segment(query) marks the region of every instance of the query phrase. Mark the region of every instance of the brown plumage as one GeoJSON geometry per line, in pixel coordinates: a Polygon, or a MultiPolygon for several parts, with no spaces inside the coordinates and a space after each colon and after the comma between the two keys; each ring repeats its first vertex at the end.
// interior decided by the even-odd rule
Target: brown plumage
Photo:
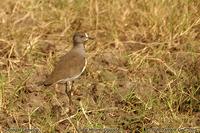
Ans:
{"type": "Polygon", "coordinates": [[[46,86],[48,86],[54,83],[64,83],[68,81],[74,80],[76,77],[76,76],[80,75],[83,71],[85,66],[85,57],[80,54],[79,54],[78,50],[74,49],[71,50],[71,51],[62,57],[61,57],[59,62],[56,64],[55,68],[45,81],[44,84],[46,86]]]}
{"type": "MultiPolygon", "coordinates": [[[[57,83],[61,83],[65,84],[65,91],[68,96],[69,100],[69,105],[73,104],[72,103],[72,100],[71,95],[73,82],[70,81],[72,81],[79,77],[83,72],[85,70],[86,62],[87,62],[85,58],[85,51],[84,44],[88,39],[92,39],[86,33],[82,33],[78,32],[73,36],[73,46],[71,50],[66,54],[60,58],[59,62],[56,64],[54,69],[44,82],[43,84],[46,86],[53,85],[51,84],[57,83]]],[[[70,113],[70,108],[69,111],[70,113]]]]}
{"type": "Polygon", "coordinates": [[[59,62],[56,64],[54,69],[44,82],[44,85],[47,86],[51,85],[54,83],[65,83],[65,85],[68,81],[72,81],[77,78],[81,75],[85,68],[86,63],[85,54],[84,43],[89,39],[93,39],[89,37],[88,36],[86,33],[82,33],[78,32],[73,36],[73,46],[71,50],[66,54],[60,58],[59,62]]]}

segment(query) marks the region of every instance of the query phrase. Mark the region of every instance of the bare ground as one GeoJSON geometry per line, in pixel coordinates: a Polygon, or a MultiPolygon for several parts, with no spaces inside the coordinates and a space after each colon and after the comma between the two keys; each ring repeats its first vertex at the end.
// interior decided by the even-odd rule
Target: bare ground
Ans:
{"type": "Polygon", "coordinates": [[[26,129],[35,132],[67,132],[86,131],[82,129],[119,129],[120,132],[129,132],[133,131],[144,132],[149,128],[173,128],[177,129],[189,127],[198,130],[200,123],[200,14],[200,0],[176,1],[165,0],[161,1],[154,0],[150,1],[146,0],[142,1],[134,0],[120,0],[116,1],[92,0],[85,1],[75,0],[45,0],[41,1],[37,0],[20,0],[18,1],[6,0],[1,2],[0,9],[0,127],[0,132],[22,132],[26,129]],[[96,38],[95,41],[91,41],[86,44],[87,56],[88,64],[85,72],[74,84],[73,100],[74,102],[72,114],[68,115],[68,100],[65,94],[63,85],[54,85],[50,87],[37,86],[37,83],[44,80],[46,76],[50,73],[56,60],[68,50],[71,46],[71,37],[77,30],[87,32],[96,38]]]}

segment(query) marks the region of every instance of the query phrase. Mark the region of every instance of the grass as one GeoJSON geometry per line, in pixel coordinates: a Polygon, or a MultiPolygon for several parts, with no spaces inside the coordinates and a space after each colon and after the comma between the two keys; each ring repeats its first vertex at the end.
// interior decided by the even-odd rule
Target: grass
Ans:
{"type": "Polygon", "coordinates": [[[107,128],[120,129],[121,132],[129,131],[138,129],[140,132],[144,132],[148,128],[199,128],[200,122],[200,51],[200,15],[200,4],[199,0],[184,0],[180,1],[170,0],[145,0],[141,1],[135,0],[111,0],[107,1],[101,0],[90,0],[86,1],[76,0],[20,0],[16,1],[8,0],[4,0],[0,6],[0,122],[0,132],[5,132],[12,128],[24,130],[22,129],[37,129],[41,132],[74,132],[82,129],[107,128]],[[71,47],[71,41],[72,35],[77,31],[85,31],[96,38],[95,41],[88,42],[86,46],[88,63],[86,71],[79,80],[75,81],[73,98],[74,104],[73,114],[70,116],[66,113],[68,108],[68,102],[62,85],[54,86],[47,88],[35,85],[39,81],[43,81],[45,77],[53,68],[55,61],[71,47]]]}

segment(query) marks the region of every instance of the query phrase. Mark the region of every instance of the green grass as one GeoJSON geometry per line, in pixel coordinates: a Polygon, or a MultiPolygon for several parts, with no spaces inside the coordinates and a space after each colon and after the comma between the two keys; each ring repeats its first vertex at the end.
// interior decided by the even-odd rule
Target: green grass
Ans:
{"type": "Polygon", "coordinates": [[[0,131],[4,132],[10,128],[36,128],[43,132],[74,132],[77,130],[87,128],[118,128],[121,132],[138,129],[143,133],[145,128],[183,128],[188,127],[195,128],[199,128],[200,122],[200,51],[200,0],[184,0],[180,1],[170,0],[145,0],[141,1],[135,0],[93,0],[84,1],[80,0],[20,0],[16,1],[8,0],[4,0],[0,6],[0,122],[0,131]],[[37,86],[37,81],[43,81],[48,74],[53,69],[54,63],[65,52],[70,49],[73,35],[77,31],[84,31],[95,37],[95,41],[90,41],[86,45],[88,63],[86,71],[79,80],[75,80],[73,98],[74,104],[72,116],[67,115],[68,105],[67,98],[64,93],[64,89],[62,85],[47,87],[37,86]]]}

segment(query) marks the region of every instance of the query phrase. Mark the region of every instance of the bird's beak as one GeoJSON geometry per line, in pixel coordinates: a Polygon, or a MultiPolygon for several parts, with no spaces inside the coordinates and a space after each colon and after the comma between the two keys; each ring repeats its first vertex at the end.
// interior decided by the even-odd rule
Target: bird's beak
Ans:
{"type": "Polygon", "coordinates": [[[87,34],[86,32],[85,35],[88,39],[92,40],[96,39],[87,35],[89,34],[87,34]]]}
{"type": "Polygon", "coordinates": [[[93,37],[88,37],[88,39],[92,40],[96,39],[93,37]]]}

